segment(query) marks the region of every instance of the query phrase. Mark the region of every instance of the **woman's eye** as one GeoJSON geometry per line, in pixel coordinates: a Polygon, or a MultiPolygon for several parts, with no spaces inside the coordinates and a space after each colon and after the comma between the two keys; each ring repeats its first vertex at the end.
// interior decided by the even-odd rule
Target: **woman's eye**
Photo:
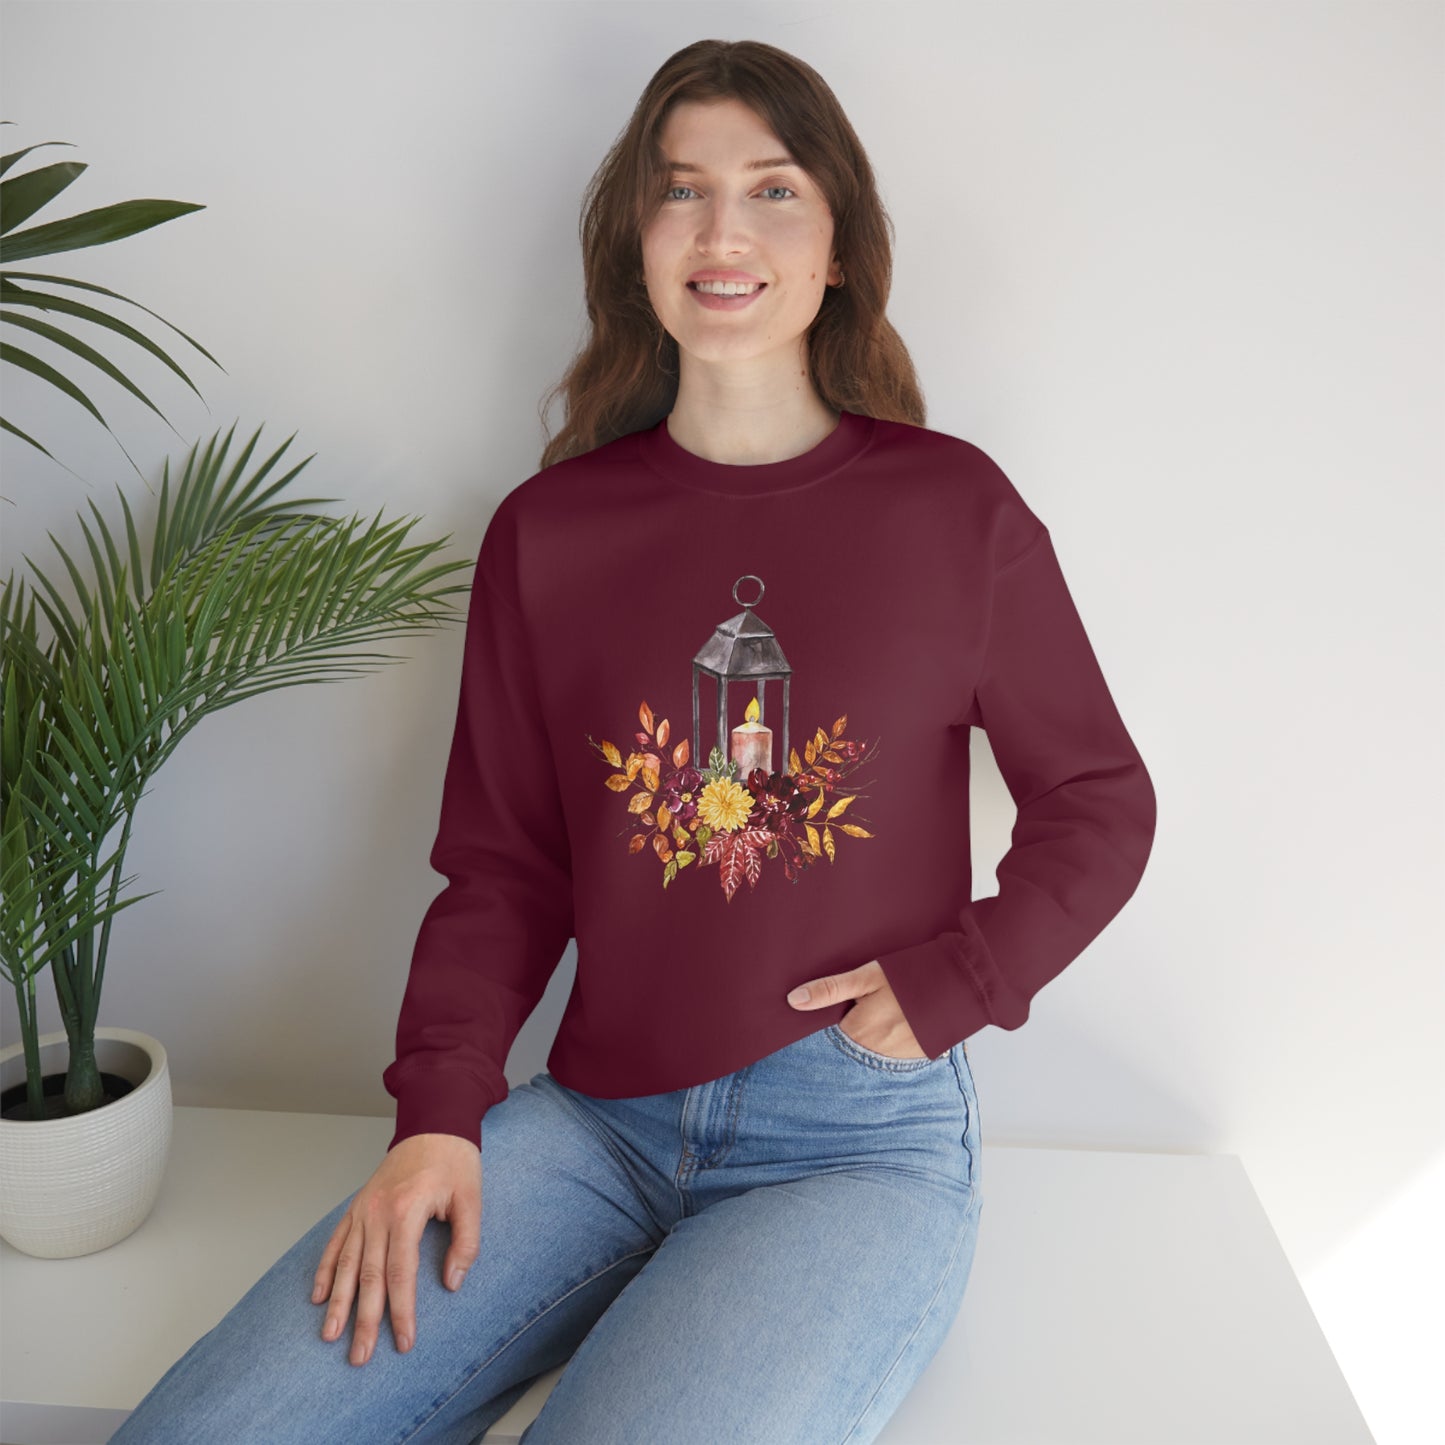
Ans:
{"type": "MultiPolygon", "coordinates": [[[[695,196],[696,192],[692,188],[683,184],[679,184],[669,188],[664,195],[664,200],[671,200],[676,198],[675,193],[679,191],[691,192],[695,196]]],[[[782,184],[778,184],[764,188],[764,194],[768,191],[784,191],[793,196],[797,195],[792,188],[782,184]]]]}

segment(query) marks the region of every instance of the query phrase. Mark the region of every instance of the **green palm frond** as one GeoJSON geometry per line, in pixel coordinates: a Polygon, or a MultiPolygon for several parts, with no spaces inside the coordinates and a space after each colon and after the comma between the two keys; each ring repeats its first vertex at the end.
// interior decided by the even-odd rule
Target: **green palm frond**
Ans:
{"type": "MultiPolygon", "coordinates": [[[[86,305],[62,293],[19,284],[24,281],[44,286],[85,290],[136,306],[140,305],[102,286],[50,274],[6,269],[0,272],[0,321],[13,339],[0,342],[0,362],[9,362],[53,387],[82,407],[115,436],[104,416],[81,385],[45,360],[15,342],[15,332],[42,338],[60,348],[70,359],[95,369],[130,392],[170,426],[161,409],[103,354],[64,327],[51,323],[60,318],[93,324],[145,350],[176,374],[199,397],[200,393],[186,372],[160,347],[140,331],[96,306],[86,305]]],[[[42,146],[36,145],[0,157],[0,264],[12,269],[15,262],[111,243],[206,207],[195,203],[150,198],[121,202],[17,230],[76,181],[88,167],[80,162],[57,162],[14,175],[7,174],[20,159],[42,146]]],[[[56,461],[50,450],[2,416],[0,427],[56,461]]],[[[163,318],[157,317],[214,364],[216,359],[198,343],[163,318]]],[[[116,441],[139,476],[141,471],[116,437],[116,441]]]]}
{"type": "Polygon", "coordinates": [[[111,925],[125,881],[119,873],[137,804],[158,769],[200,719],[251,696],[285,687],[363,676],[400,657],[366,648],[378,639],[413,635],[464,616],[442,604],[469,586],[440,584],[473,561],[430,562],[450,539],[407,545],[416,517],[391,522],[313,513],[308,503],[273,500],[310,459],[290,468],[261,490],[292,438],[243,477],[260,429],[225,471],[232,432],[212,438],[198,461],[194,447],[172,501],[168,467],[148,560],[123,494],[126,535],[120,543],[93,503],[95,532],[81,519],[97,580],[91,583],[53,535],[78,599],[73,608],[27,556],[41,591],[7,580],[0,598],[0,692],[6,711],[0,734],[0,871],[0,968],[21,995],[47,963],[79,1029],[93,1028],[111,925]],[[53,637],[41,645],[36,605],[51,621],[53,637]],[[103,847],[119,826],[121,845],[102,862],[103,847]]]}
{"type": "MultiPolygon", "coordinates": [[[[308,456],[258,494],[259,487],[294,438],[294,431],[244,483],[241,478],[256,446],[261,427],[251,436],[223,482],[219,478],[235,431],[234,424],[223,440],[213,435],[199,459],[193,445],[172,502],[169,458],[165,461],[149,566],[142,557],[141,542],[125,493],[119,492],[126,530],[124,561],[103,517],[91,502],[103,545],[99,544],[82,516],[81,523],[108,613],[114,606],[109,600],[119,588],[122,568],[128,569],[137,602],[145,600],[147,580],[152,588],[177,558],[194,553],[229,525],[249,526],[318,515],[307,510],[310,506],[334,502],[336,498],[304,498],[268,505],[269,499],[289,485],[312,458],[308,456]]],[[[37,568],[37,578],[49,597],[39,602],[68,655],[76,651],[81,630],[60,592],[37,568]]],[[[52,535],[51,539],[63,561],[83,612],[91,611],[91,591],[75,561],[52,535]]]]}

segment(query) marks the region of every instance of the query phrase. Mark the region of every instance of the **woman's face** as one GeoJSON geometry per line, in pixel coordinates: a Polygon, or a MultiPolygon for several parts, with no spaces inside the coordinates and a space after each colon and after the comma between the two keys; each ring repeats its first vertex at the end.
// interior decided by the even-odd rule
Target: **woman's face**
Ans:
{"type": "Polygon", "coordinates": [[[821,193],[757,114],[738,100],[680,103],[671,111],[659,137],[668,163],[677,163],[658,209],[641,234],[644,271],[650,300],[664,328],[693,359],[706,363],[732,363],[772,358],[795,368],[803,334],[818,315],[826,284],[838,282],[842,271],[830,255],[835,224],[821,193]],[[720,300],[701,294],[690,282],[698,272],[735,272],[765,284],[750,299],[720,300]]]}

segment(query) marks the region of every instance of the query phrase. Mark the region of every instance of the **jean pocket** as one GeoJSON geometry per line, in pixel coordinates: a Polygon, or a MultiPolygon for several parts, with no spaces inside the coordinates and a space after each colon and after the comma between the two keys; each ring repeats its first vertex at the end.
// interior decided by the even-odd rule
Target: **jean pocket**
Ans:
{"type": "Polygon", "coordinates": [[[947,1054],[938,1059],[927,1056],[916,1058],[905,1058],[886,1055],[865,1047],[843,1031],[840,1024],[832,1024],[824,1031],[829,1040],[845,1055],[854,1061],[881,1072],[894,1073],[914,1073],[934,1066],[946,1059],[947,1054]]]}

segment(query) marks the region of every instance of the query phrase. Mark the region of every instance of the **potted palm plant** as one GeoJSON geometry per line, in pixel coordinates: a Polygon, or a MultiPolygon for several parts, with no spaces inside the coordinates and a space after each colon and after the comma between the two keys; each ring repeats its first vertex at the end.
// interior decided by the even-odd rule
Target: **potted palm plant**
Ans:
{"type": "MultiPolygon", "coordinates": [[[[139,1030],[97,1026],[111,927],[119,912],[151,895],[121,896],[134,880],[121,875],[138,803],[161,765],[204,716],[263,691],[366,674],[393,655],[353,650],[383,637],[418,633],[462,615],[440,604],[467,586],[438,584],[471,562],[428,563],[451,538],[409,544],[416,518],[385,524],[311,510],[335,498],[278,499],[310,457],[264,485],[292,437],[246,474],[261,429],[230,463],[233,429],[190,453],[172,498],[168,461],[153,522],[142,530],[121,491],[122,539],[92,502],[96,532],[80,517],[93,565],[92,581],[52,535],[69,577],[73,601],[31,562],[39,589],[7,575],[0,592],[0,972],[13,989],[22,1040],[0,1050],[0,1235],[27,1254],[62,1258],[101,1249],[131,1233],[150,1212],[162,1184],[171,1134],[171,1080],[162,1043],[139,1030]],[[37,1026],[36,981],[48,968],[65,1027],[42,1036],[37,1026]],[[43,637],[36,605],[49,625],[43,637]]],[[[114,238],[114,207],[84,243],[83,216],[48,228],[58,250],[114,238]]],[[[57,184],[53,177],[11,200],[11,179],[0,185],[7,229],[57,184]]],[[[0,272],[0,302],[36,305],[17,297],[8,272],[0,272]]],[[[48,244],[20,236],[28,256],[48,244]]],[[[39,448],[20,428],[4,420],[4,429],[39,448]]],[[[54,381],[44,363],[25,369],[54,381]]],[[[137,202],[128,205],[173,208],[181,203],[137,202]]],[[[0,174],[17,158],[0,156],[0,174]]]]}

